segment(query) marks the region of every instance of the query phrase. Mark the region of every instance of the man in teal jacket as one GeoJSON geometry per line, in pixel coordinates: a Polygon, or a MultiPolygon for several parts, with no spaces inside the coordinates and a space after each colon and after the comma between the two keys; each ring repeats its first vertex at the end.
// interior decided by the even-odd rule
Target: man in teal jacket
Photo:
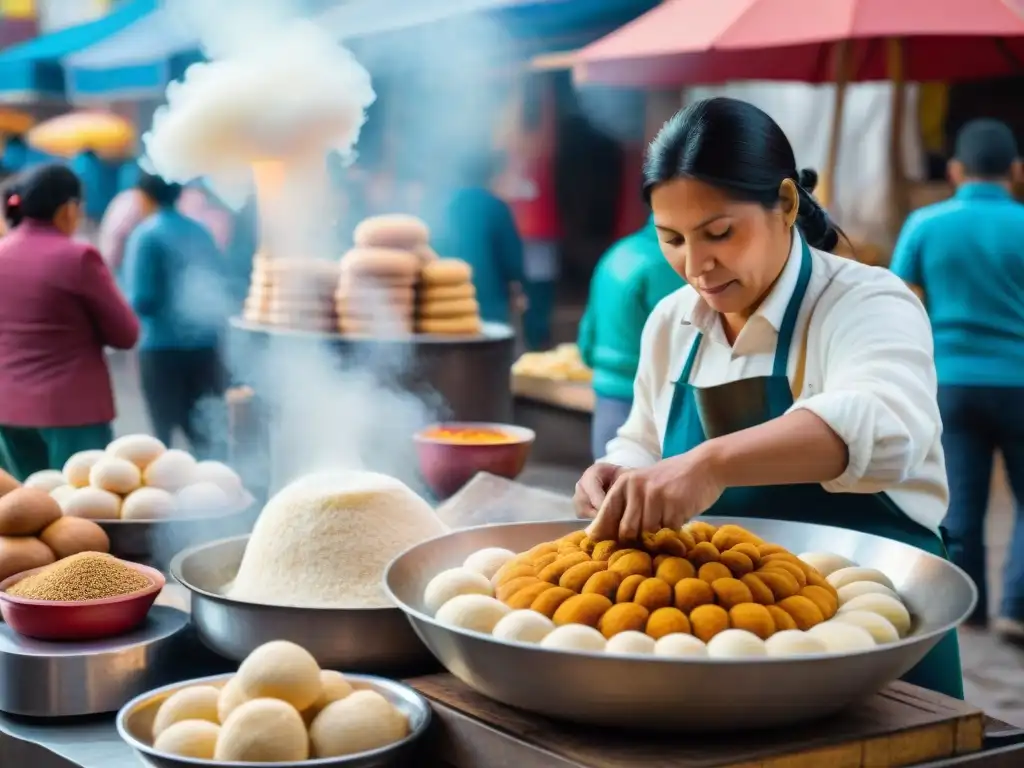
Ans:
{"type": "Polygon", "coordinates": [[[685,282],[672,268],[662,254],[652,218],[644,228],[618,241],[599,260],[592,277],[587,307],[580,325],[578,344],[583,361],[593,370],[593,388],[596,396],[592,424],[592,449],[595,460],[604,456],[606,445],[629,415],[633,396],[633,384],[639,360],[641,331],[650,313],[661,299],[683,286],[685,282]]]}

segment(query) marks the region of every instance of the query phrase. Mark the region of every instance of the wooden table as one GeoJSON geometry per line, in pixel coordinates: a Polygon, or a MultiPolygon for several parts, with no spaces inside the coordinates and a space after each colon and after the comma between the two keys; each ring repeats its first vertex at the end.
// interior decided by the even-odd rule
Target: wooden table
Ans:
{"type": "MultiPolygon", "coordinates": [[[[898,681],[864,703],[824,722],[778,731],[639,738],[634,734],[601,731],[560,723],[505,707],[476,693],[447,673],[407,680],[432,702],[435,720],[423,764],[439,768],[905,768],[1024,768],[1024,745],[985,750],[986,719],[981,711],[965,703],[898,681]]],[[[1011,726],[992,724],[1005,733],[1011,726]]]]}

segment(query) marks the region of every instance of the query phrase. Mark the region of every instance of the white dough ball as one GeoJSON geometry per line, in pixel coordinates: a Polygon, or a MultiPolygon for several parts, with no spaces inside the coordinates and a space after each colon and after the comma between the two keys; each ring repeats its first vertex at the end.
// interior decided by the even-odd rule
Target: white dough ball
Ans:
{"type": "Polygon", "coordinates": [[[735,629],[727,629],[718,633],[708,642],[707,649],[708,656],[712,658],[740,658],[757,657],[766,655],[765,643],[756,635],[745,630],[735,629]]]}
{"type": "Polygon", "coordinates": [[[174,495],[160,488],[143,487],[134,491],[124,499],[121,509],[121,517],[125,520],[154,520],[167,519],[174,516],[176,505],[174,495]]]}
{"type": "Polygon", "coordinates": [[[578,624],[567,624],[557,627],[541,641],[540,647],[553,650],[587,652],[603,652],[607,643],[603,635],[597,630],[586,625],[578,624]]]}
{"type": "Polygon", "coordinates": [[[494,638],[505,641],[535,644],[541,642],[555,627],[554,623],[544,615],[535,611],[526,609],[513,611],[501,618],[495,626],[492,633],[494,638]]]}
{"type": "Polygon", "coordinates": [[[200,517],[228,513],[232,508],[232,501],[221,487],[211,482],[204,481],[190,484],[179,490],[174,497],[177,511],[183,516],[200,517]]]}
{"type": "Polygon", "coordinates": [[[863,610],[851,610],[837,613],[834,620],[859,626],[869,632],[876,643],[880,645],[897,642],[900,637],[899,633],[890,621],[879,614],[863,610]]]}
{"type": "Polygon", "coordinates": [[[461,594],[450,599],[437,611],[435,618],[438,622],[469,630],[491,635],[499,621],[512,611],[509,607],[495,598],[481,594],[461,594]]]}
{"type": "Polygon", "coordinates": [[[799,555],[799,559],[815,569],[824,576],[827,577],[832,573],[842,569],[856,566],[857,564],[847,558],[834,553],[820,552],[809,552],[799,555]]]}
{"type": "Polygon", "coordinates": [[[653,638],[641,632],[632,630],[620,632],[607,641],[605,649],[606,653],[620,655],[649,655],[654,653],[656,644],[653,638]]]}
{"type": "Polygon", "coordinates": [[[883,585],[895,591],[894,585],[886,575],[877,569],[858,567],[854,566],[840,569],[834,572],[827,577],[828,582],[837,590],[851,583],[862,581],[872,581],[883,585]]]}
{"type": "Polygon", "coordinates": [[[119,518],[122,500],[118,495],[102,489],[93,487],[78,488],[60,503],[65,515],[85,518],[95,520],[115,520],[119,518]]]}
{"type": "Polygon", "coordinates": [[[837,590],[839,606],[842,606],[851,600],[864,594],[881,594],[889,596],[895,599],[900,599],[899,595],[894,591],[882,584],[870,581],[852,582],[842,587],[837,590]]]}
{"type": "Polygon", "coordinates": [[[368,690],[359,690],[340,700],[328,704],[314,719],[308,731],[314,756],[321,759],[344,756],[381,748],[399,741],[408,735],[409,728],[407,718],[379,693],[368,690]]]}
{"type": "Polygon", "coordinates": [[[445,570],[438,574],[427,584],[424,594],[424,601],[425,611],[430,615],[435,615],[440,608],[455,596],[467,594],[477,594],[492,597],[494,593],[491,583],[488,579],[476,571],[462,567],[445,570]]]}
{"type": "Polygon", "coordinates": [[[63,508],[66,501],[77,489],[73,486],[64,484],[50,491],[50,496],[55,499],[58,503],[63,508]]]}
{"type": "Polygon", "coordinates": [[[466,569],[476,572],[490,580],[500,568],[516,555],[510,550],[492,547],[479,550],[468,557],[462,566],[466,569]]]}
{"type": "Polygon", "coordinates": [[[143,480],[145,485],[155,487],[174,492],[190,484],[197,462],[190,454],[181,450],[171,449],[164,452],[150,463],[143,472],[143,480]]]}
{"type": "Polygon", "coordinates": [[[127,495],[141,486],[142,482],[142,475],[138,467],[129,460],[106,456],[95,463],[89,471],[89,484],[93,487],[102,489],[120,495],[127,495]]]}
{"type": "Polygon", "coordinates": [[[905,637],[910,631],[912,623],[911,617],[907,609],[900,600],[881,594],[864,594],[849,601],[839,609],[839,613],[845,613],[855,611],[866,611],[877,614],[888,620],[895,628],[901,637],[905,637]]]}
{"type": "Polygon", "coordinates": [[[192,478],[192,483],[208,482],[217,486],[234,502],[242,499],[244,492],[244,488],[241,478],[232,468],[221,462],[215,461],[202,461],[197,463],[193,469],[192,478]]]}
{"type": "Polygon", "coordinates": [[[800,630],[783,630],[772,635],[765,642],[765,648],[768,656],[775,657],[821,654],[827,653],[828,649],[821,639],[800,630]]]}
{"type": "Polygon", "coordinates": [[[86,450],[73,454],[67,461],[62,469],[66,482],[76,488],[83,488],[89,486],[89,475],[93,465],[105,457],[106,453],[101,450],[86,450]]]}
{"type": "Polygon", "coordinates": [[[707,647],[701,640],[691,635],[683,633],[671,633],[660,638],[655,644],[654,655],[661,657],[682,658],[707,657],[707,647]]]}
{"type": "Polygon", "coordinates": [[[143,434],[134,434],[120,437],[112,441],[106,448],[106,453],[110,456],[127,460],[135,464],[141,472],[153,461],[167,450],[163,442],[154,436],[143,434]]]}
{"type": "Polygon", "coordinates": [[[62,486],[66,486],[66,481],[62,472],[58,470],[47,469],[33,473],[26,478],[22,487],[38,489],[49,493],[62,486]]]}
{"type": "Polygon", "coordinates": [[[876,647],[876,643],[869,632],[861,627],[832,620],[817,625],[808,630],[808,634],[822,641],[826,647],[828,653],[850,653],[870,650],[876,647]]]}

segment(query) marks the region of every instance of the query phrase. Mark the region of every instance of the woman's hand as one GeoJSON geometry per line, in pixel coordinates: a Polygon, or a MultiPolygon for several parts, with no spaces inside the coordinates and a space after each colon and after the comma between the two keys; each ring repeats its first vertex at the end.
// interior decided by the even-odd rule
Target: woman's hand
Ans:
{"type": "Polygon", "coordinates": [[[594,541],[613,539],[628,541],[638,539],[643,532],[653,532],[666,527],[676,529],[707,510],[719,499],[725,489],[716,472],[711,452],[701,446],[684,454],[661,461],[651,467],[620,474],[607,492],[595,520],[587,529],[587,535],[594,541]]]}
{"type": "Polygon", "coordinates": [[[586,470],[576,485],[573,500],[574,507],[577,517],[587,519],[593,519],[602,505],[608,491],[621,474],[625,472],[625,468],[616,465],[605,463],[596,463],[586,470]]]}

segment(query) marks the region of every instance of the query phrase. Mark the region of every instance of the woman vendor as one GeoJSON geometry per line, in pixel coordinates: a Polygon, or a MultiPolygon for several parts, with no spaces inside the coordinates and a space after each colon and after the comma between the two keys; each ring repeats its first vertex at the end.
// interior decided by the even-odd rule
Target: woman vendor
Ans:
{"type": "MultiPolygon", "coordinates": [[[[930,326],[922,305],[894,274],[830,254],[840,233],[811,194],[817,175],[797,170],[793,149],[781,129],[766,113],[743,101],[717,98],[694,103],[672,117],[649,147],[644,169],[644,194],[651,206],[663,254],[689,285],[661,300],[644,327],[631,414],[603,456],[579,481],[574,499],[579,516],[592,518],[590,537],[635,539],[641,532],[680,526],[697,515],[753,516],[843,527],[897,540],[945,557],[939,529],[948,501],[930,326]]],[[[952,632],[904,679],[962,699],[963,685],[956,634],[952,632]]]]}

